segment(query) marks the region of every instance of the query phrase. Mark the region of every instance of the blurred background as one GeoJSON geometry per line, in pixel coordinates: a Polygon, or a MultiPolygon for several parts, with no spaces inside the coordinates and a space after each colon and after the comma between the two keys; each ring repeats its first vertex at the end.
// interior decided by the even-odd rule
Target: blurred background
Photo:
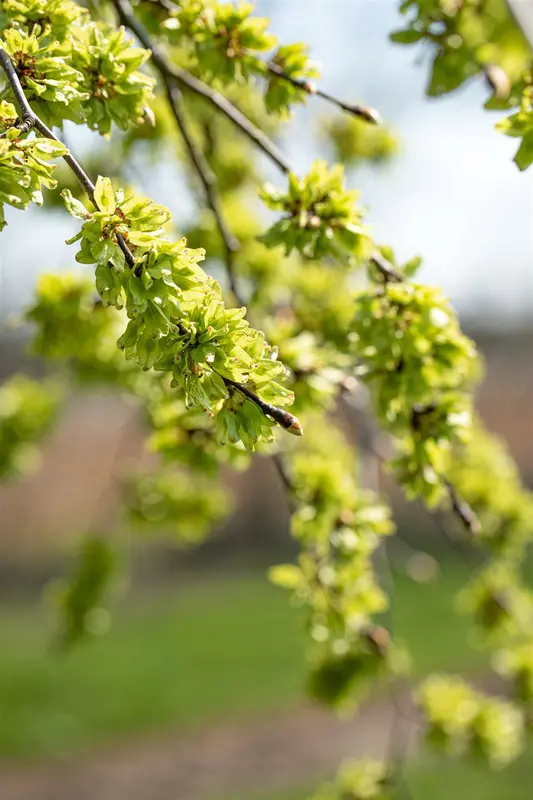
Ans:
{"type": "MultiPolygon", "coordinates": [[[[130,552],[131,577],[124,579],[114,605],[111,634],[93,637],[63,656],[49,648],[53,622],[41,597],[44,586],[64,569],[78,535],[95,526],[113,537],[118,478],[126,468],[145,460],[143,432],[136,408],[117,395],[92,392],[73,396],[44,447],[41,464],[32,476],[0,488],[0,800],[123,800],[300,800],[345,757],[381,753],[386,747],[391,721],[390,700],[378,694],[366,703],[358,720],[341,721],[306,701],[303,619],[283,593],[267,584],[266,567],[292,556],[284,499],[270,462],[259,459],[245,476],[228,475],[239,503],[231,520],[201,547],[188,554],[166,545],[135,545],[130,552]]],[[[306,41],[323,68],[322,87],[344,98],[377,107],[400,142],[400,153],[384,166],[360,166],[350,180],[359,190],[377,241],[392,242],[400,261],[422,255],[421,281],[440,284],[459,310],[463,325],[484,353],[487,375],[478,395],[478,407],[489,429],[506,438],[528,485],[533,482],[533,170],[520,174],[512,162],[516,143],[493,130],[501,112],[485,112],[486,87],[477,79],[443,100],[429,100],[423,96],[427,73],[423,52],[390,44],[388,34],[399,26],[398,3],[388,0],[260,0],[256,12],[271,18],[273,31],[284,41],[306,41]]],[[[394,626],[416,654],[420,671],[448,667],[483,679],[488,664],[468,639],[466,623],[453,614],[451,595],[464,581],[469,569],[428,514],[393,497],[400,532],[393,562],[395,587],[394,626]],[[421,549],[439,561],[440,570],[422,569],[412,555],[421,549]]],[[[26,354],[28,331],[13,328],[9,320],[29,303],[39,273],[74,269],[73,251],[62,244],[77,226],[62,210],[30,210],[23,215],[10,209],[0,251],[0,380],[20,371],[42,376],[45,368],[26,354]]],[[[533,766],[526,756],[504,774],[485,775],[482,769],[436,760],[428,755],[408,775],[409,789],[399,798],[531,798],[533,766]]],[[[317,99],[297,111],[280,144],[302,172],[316,155],[329,156],[318,133],[320,120],[332,112],[317,99]]],[[[178,170],[151,163],[141,167],[143,192],[170,206],[178,225],[192,214],[178,170]]],[[[93,147],[91,136],[67,127],[67,140],[81,157],[93,147]]]]}

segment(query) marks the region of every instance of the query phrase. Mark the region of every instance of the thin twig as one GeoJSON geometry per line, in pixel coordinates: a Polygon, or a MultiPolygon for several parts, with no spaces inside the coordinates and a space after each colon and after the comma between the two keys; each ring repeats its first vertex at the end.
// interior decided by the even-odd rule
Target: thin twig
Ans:
{"type": "Polygon", "coordinates": [[[237,389],[261,409],[264,414],[273,418],[282,428],[295,435],[299,436],[303,435],[303,428],[297,417],[283,409],[279,408],[264,401],[253,391],[244,384],[237,383],[230,379],[224,377],[223,380],[226,385],[237,389]]]}
{"type": "Polygon", "coordinates": [[[240,295],[236,279],[234,265],[234,256],[239,248],[239,242],[229,229],[224,216],[217,187],[216,177],[202,151],[198,146],[190,129],[183,104],[183,95],[177,85],[173,85],[167,76],[160,73],[164,84],[169,103],[193,165],[203,187],[209,207],[213,213],[224,246],[226,267],[230,288],[237,302],[241,306],[245,305],[244,301],[240,295]]]}
{"type": "Polygon", "coordinates": [[[404,282],[404,277],[378,250],[374,250],[371,255],[370,260],[380,273],[385,281],[386,282],[404,282]]]}
{"type": "Polygon", "coordinates": [[[21,117],[21,122],[16,126],[19,130],[21,134],[28,133],[35,124],[36,120],[36,116],[29,104],[23,90],[14,66],[8,53],[0,48],[0,64],[12,89],[21,117]]]}
{"type": "MultiPolygon", "coordinates": [[[[62,142],[32,109],[27,99],[14,66],[10,57],[6,51],[0,48],[0,65],[6,76],[22,117],[22,124],[18,126],[21,133],[27,133],[34,127],[45,137],[61,144],[62,142]]],[[[86,192],[92,203],[96,205],[94,195],[95,185],[79,163],[68,150],[62,156],[86,192]]],[[[129,266],[134,267],[135,259],[121,235],[117,234],[117,242],[123,253],[129,266]]]]}
{"type": "Polygon", "coordinates": [[[332,95],[317,87],[313,81],[294,78],[285,72],[282,66],[271,60],[272,61],[264,62],[269,73],[279,79],[288,82],[294,87],[310,95],[314,95],[322,98],[347,113],[362,119],[371,124],[380,124],[382,120],[379,114],[375,109],[361,106],[356,104],[348,104],[332,95]]]}
{"type": "MultiPolygon", "coordinates": [[[[177,82],[186,88],[202,96],[226,116],[258,146],[280,170],[284,174],[294,172],[285,157],[270,138],[256,126],[235,106],[222,95],[184,69],[172,65],[151,38],[147,31],[136,18],[129,0],[112,0],[120,21],[123,25],[131,30],[142,45],[151,51],[151,61],[164,79],[177,82]]],[[[376,266],[389,281],[403,281],[403,276],[376,249],[370,257],[376,266]]],[[[353,113],[353,107],[338,102],[339,106],[353,113]]],[[[337,101],[321,91],[320,96],[337,101]]]]}
{"type": "Polygon", "coordinates": [[[444,482],[453,511],[461,521],[463,525],[474,537],[480,533],[480,524],[473,510],[458,494],[454,486],[446,479],[444,482]]]}
{"type": "Polygon", "coordinates": [[[122,24],[134,33],[136,37],[145,48],[151,50],[151,60],[160,73],[178,82],[183,87],[202,97],[227,117],[261,149],[277,166],[284,173],[290,172],[290,168],[284,156],[270,138],[233,104],[221,94],[183,68],[172,65],[151,38],[149,34],[135,16],[129,0],[112,0],[114,6],[122,24]]]}
{"type": "MultiPolygon", "coordinates": [[[[270,73],[280,80],[286,81],[296,88],[308,94],[318,96],[334,105],[347,113],[358,117],[366,121],[371,124],[377,124],[381,123],[381,118],[379,114],[375,109],[347,103],[317,87],[313,81],[305,79],[298,79],[286,73],[282,66],[274,60],[270,60],[265,62],[257,59],[259,63],[263,64],[270,73]]],[[[171,15],[175,12],[179,11],[179,5],[169,0],[152,0],[152,2],[171,15]]],[[[254,58],[254,54],[251,51],[248,55],[254,58]]]]}

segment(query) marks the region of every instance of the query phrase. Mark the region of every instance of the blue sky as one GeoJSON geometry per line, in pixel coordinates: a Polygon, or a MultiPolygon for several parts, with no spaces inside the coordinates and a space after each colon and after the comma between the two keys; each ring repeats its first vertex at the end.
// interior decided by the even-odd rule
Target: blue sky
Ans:
{"type": "MultiPolygon", "coordinates": [[[[500,112],[487,112],[481,107],[487,92],[480,80],[443,99],[429,100],[423,95],[429,69],[416,48],[392,45],[387,35],[401,24],[397,0],[258,0],[258,12],[271,17],[273,30],[285,41],[306,41],[323,67],[322,85],[345,98],[377,107],[401,139],[402,155],[384,170],[366,168],[349,177],[359,190],[377,241],[391,243],[402,259],[418,254],[425,259],[421,279],[441,284],[465,318],[475,318],[488,326],[522,324],[533,316],[533,169],[521,175],[512,162],[516,142],[494,131],[500,112]]],[[[12,212],[0,240],[0,286],[4,307],[18,307],[29,299],[37,273],[73,265],[73,250],[62,244],[74,226],[61,212],[49,214],[36,210],[28,213],[12,212]]],[[[322,101],[314,97],[288,129],[283,144],[298,171],[305,171],[318,151],[313,132],[318,114],[333,113],[322,101]]],[[[148,182],[161,201],[172,204],[177,223],[183,210],[176,203],[175,182],[164,169],[152,171],[148,182]]]]}

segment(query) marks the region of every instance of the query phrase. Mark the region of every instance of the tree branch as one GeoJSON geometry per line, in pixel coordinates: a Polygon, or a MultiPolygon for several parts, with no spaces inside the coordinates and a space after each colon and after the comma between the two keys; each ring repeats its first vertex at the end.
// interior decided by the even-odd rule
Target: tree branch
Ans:
{"type": "Polygon", "coordinates": [[[202,97],[224,115],[256,144],[277,166],[284,173],[290,172],[290,168],[282,153],[266,134],[233,104],[217,91],[187,71],[170,63],[135,16],[129,0],[112,0],[120,21],[124,26],[130,29],[145,48],[151,50],[153,63],[159,72],[167,78],[177,82],[181,87],[189,90],[202,97]]]}
{"type": "Polygon", "coordinates": [[[278,64],[271,60],[264,63],[269,73],[281,80],[288,82],[294,87],[310,95],[314,95],[322,98],[347,113],[362,119],[371,124],[379,124],[383,121],[377,110],[355,104],[349,104],[318,88],[313,81],[296,79],[285,72],[283,68],[278,64]]]}
{"type": "Polygon", "coordinates": [[[228,386],[234,387],[251,400],[254,404],[258,406],[264,414],[271,417],[279,425],[290,433],[299,436],[303,435],[303,429],[297,417],[286,411],[270,404],[264,401],[246,385],[235,382],[230,379],[223,377],[224,383],[228,386]]]}
{"type": "Polygon", "coordinates": [[[386,283],[397,282],[403,282],[404,280],[402,273],[395,269],[391,263],[377,250],[374,250],[371,255],[370,260],[374,266],[379,270],[386,283]]]}
{"type": "Polygon", "coordinates": [[[27,133],[34,127],[36,120],[36,116],[30,106],[25,95],[10,57],[4,50],[0,48],[0,64],[4,72],[12,90],[16,101],[21,118],[20,123],[16,125],[21,134],[27,133]]]}
{"type": "MultiPolygon", "coordinates": [[[[166,82],[177,81],[206,98],[212,103],[255,141],[258,145],[285,174],[292,171],[289,164],[273,143],[228,101],[208,86],[186,71],[172,66],[159,49],[155,46],[146,30],[136,19],[129,0],[112,0],[121,22],[132,31],[142,44],[152,52],[152,61],[166,82]],[[246,121],[244,129],[238,115],[246,121]],[[252,125],[253,135],[245,128],[252,125]]],[[[265,403],[242,385],[235,384],[238,388],[258,405],[263,411],[286,429],[294,433],[301,433],[301,425],[295,417],[297,428],[293,429],[292,415],[265,403]],[[273,413],[265,408],[275,409],[273,413]]],[[[452,486],[445,484],[453,510],[472,533],[475,528],[475,514],[466,503],[458,498],[452,486]]],[[[402,282],[404,277],[377,249],[371,255],[371,260],[387,282],[402,282]]],[[[335,102],[350,113],[355,113],[352,107],[347,106],[326,94],[325,99],[335,102]]],[[[273,71],[280,78],[290,77],[278,73],[276,64],[276,70],[270,70],[269,64],[269,71],[273,71]]],[[[378,118],[367,121],[378,122],[378,118]]],[[[320,96],[324,97],[325,93],[320,92],[320,96]]]]}
{"type": "MultiPolygon", "coordinates": [[[[33,111],[27,99],[14,66],[9,55],[0,47],[0,65],[5,74],[18,106],[22,119],[22,124],[17,126],[22,133],[27,133],[34,127],[46,138],[61,143],[61,141],[33,111]]],[[[87,194],[92,203],[96,206],[94,195],[95,185],[79,163],[68,150],[62,157],[73,172],[87,194]]],[[[130,267],[135,266],[135,259],[121,235],[117,234],[117,241],[130,267]]]]}
{"type": "MultiPolygon", "coordinates": [[[[19,107],[24,123],[36,128],[44,137],[59,142],[61,141],[32,110],[25,95],[16,71],[8,54],[0,47],[0,65],[5,73],[19,107]]],[[[298,419],[288,412],[264,401],[250,389],[242,384],[223,378],[226,385],[231,386],[240,391],[259,407],[264,414],[272,418],[278,424],[290,433],[297,435],[302,435],[302,427],[298,419]]],[[[94,194],[95,186],[87,174],[75,158],[67,151],[63,158],[87,193],[91,201],[96,206],[94,194]]],[[[116,238],[130,268],[134,268],[136,263],[135,258],[121,235],[117,233],[116,238]]]]}
{"type": "Polygon", "coordinates": [[[241,306],[245,305],[238,288],[234,268],[234,254],[239,250],[239,242],[230,230],[224,217],[217,186],[216,178],[204,154],[195,141],[189,126],[183,105],[183,96],[180,89],[165,74],[160,73],[166,92],[169,103],[193,165],[204,189],[208,205],[213,213],[225,250],[225,259],[230,288],[237,302],[241,306]]]}

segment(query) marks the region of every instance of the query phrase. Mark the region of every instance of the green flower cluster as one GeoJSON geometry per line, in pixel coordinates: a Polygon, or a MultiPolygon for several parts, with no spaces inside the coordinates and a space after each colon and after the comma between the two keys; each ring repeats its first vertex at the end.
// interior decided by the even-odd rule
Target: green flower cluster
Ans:
{"type": "Polygon", "coordinates": [[[43,34],[51,37],[60,42],[64,42],[70,27],[77,22],[88,13],[86,9],[71,0],[3,0],[0,12],[0,29],[4,30],[11,25],[30,27],[39,26],[43,34]]]}
{"type": "Polygon", "coordinates": [[[49,597],[60,610],[61,627],[58,633],[58,643],[60,647],[66,648],[70,647],[88,634],[106,633],[110,623],[109,613],[102,607],[117,571],[117,555],[114,548],[107,538],[95,535],[88,535],[82,539],[77,549],[72,575],[69,580],[55,582],[49,588],[49,597]]]}
{"type": "Polygon", "coordinates": [[[265,54],[278,44],[277,38],[268,31],[269,19],[251,15],[254,9],[253,4],[246,2],[231,4],[209,0],[184,0],[175,11],[170,11],[159,32],[165,31],[170,43],[179,46],[202,76],[219,81],[226,86],[237,83],[244,83],[257,76],[267,78],[264,102],[267,111],[282,118],[289,117],[292,105],[304,102],[308,94],[315,92],[312,79],[320,76],[318,64],[309,57],[307,45],[300,43],[279,46],[269,59],[265,59],[265,54]],[[302,82],[302,88],[290,81],[302,82]],[[276,74],[276,70],[284,74],[276,74]]]}
{"type": "Polygon", "coordinates": [[[116,341],[122,320],[121,315],[105,313],[103,306],[95,303],[94,282],[89,278],[66,273],[60,275],[54,274],[44,274],[38,281],[34,302],[26,313],[26,319],[35,326],[32,346],[33,352],[50,360],[75,362],[76,378],[82,382],[108,381],[113,383],[122,370],[124,360],[116,346],[116,341]]]}
{"type": "Polygon", "coordinates": [[[55,188],[56,182],[52,176],[55,166],[52,160],[66,153],[66,148],[60,143],[41,138],[33,139],[18,139],[18,129],[11,126],[16,116],[15,108],[4,100],[0,105],[0,126],[7,128],[6,136],[0,139],[0,230],[5,226],[4,203],[19,209],[25,209],[31,201],[41,206],[43,201],[42,188],[55,188]]]}
{"type": "Polygon", "coordinates": [[[372,492],[361,491],[353,474],[354,455],[340,433],[330,426],[325,433],[319,424],[309,426],[304,446],[290,456],[289,479],[296,506],[291,522],[292,533],[302,549],[297,564],[274,567],[269,574],[273,582],[292,591],[297,599],[308,607],[310,633],[314,643],[313,662],[310,683],[311,692],[325,702],[340,706],[356,702],[367,678],[394,669],[396,656],[387,631],[375,624],[373,617],[385,611],[388,605],[387,597],[377,583],[371,559],[384,537],[394,532],[388,509],[372,492]]]}
{"type": "Polygon", "coordinates": [[[331,168],[324,161],[316,160],[305,178],[300,179],[291,172],[288,177],[288,188],[286,192],[267,184],[261,191],[260,195],[267,207],[274,210],[284,212],[285,216],[273,224],[259,239],[268,247],[282,246],[288,255],[294,248],[307,258],[318,258],[331,257],[344,264],[349,265],[369,255],[371,248],[371,240],[362,219],[362,213],[356,205],[358,192],[344,188],[344,170],[339,164],[331,168]]]}
{"type": "Polygon", "coordinates": [[[37,381],[20,374],[12,377],[0,387],[0,478],[4,479],[29,472],[35,467],[38,459],[37,444],[49,430],[58,410],[62,394],[59,384],[52,380],[37,381]]]}
{"type": "Polygon", "coordinates": [[[519,755],[523,746],[524,721],[522,713],[510,703],[494,697],[490,697],[474,689],[460,677],[444,675],[433,675],[426,679],[418,689],[418,702],[430,726],[430,740],[437,746],[442,747],[449,752],[460,754],[468,753],[485,755],[493,767],[505,766],[519,755]]]}
{"type": "Polygon", "coordinates": [[[125,498],[131,520],[152,536],[155,525],[163,527],[175,541],[181,545],[201,543],[219,522],[226,518],[231,508],[228,495],[219,482],[200,477],[199,473],[192,474],[179,470],[164,467],[144,475],[130,477],[125,486],[125,498]]]}
{"type": "MultiPolygon", "coordinates": [[[[289,405],[295,398],[277,381],[287,373],[264,340],[263,334],[251,328],[244,319],[245,309],[226,309],[218,283],[206,275],[197,264],[204,258],[204,251],[191,251],[184,240],[173,244],[162,237],[162,228],[171,216],[167,209],[143,198],[115,195],[109,179],[99,177],[95,191],[96,212],[91,213],[68,193],[64,193],[67,207],[71,214],[85,220],[81,230],[70,242],[81,241],[76,258],[79,262],[96,264],[96,286],[104,304],[126,309],[129,322],[118,342],[119,347],[144,370],[154,369],[172,374],[172,385],[183,390],[188,407],[203,408],[210,416],[216,416],[222,443],[242,441],[249,450],[259,441],[270,441],[275,423],[270,413],[273,405],[289,405]],[[122,239],[135,255],[135,265],[128,264],[120,244],[122,239]],[[250,397],[250,392],[260,394],[259,403],[250,397]]],[[[301,433],[297,420],[286,412],[279,412],[278,419],[290,432],[301,433]]]]}
{"type": "Polygon", "coordinates": [[[494,667],[499,674],[508,679],[513,681],[516,696],[521,701],[527,703],[530,708],[533,700],[533,639],[531,635],[518,642],[514,642],[503,648],[496,653],[493,660],[494,667]]]}
{"type": "Polygon", "coordinates": [[[514,159],[520,170],[526,169],[533,161],[533,127],[531,111],[531,47],[505,0],[460,0],[404,0],[399,9],[410,18],[407,27],[392,34],[393,42],[409,45],[422,42],[433,52],[432,68],[427,90],[428,96],[439,96],[454,90],[473,77],[484,74],[493,94],[484,105],[489,109],[505,109],[520,106],[516,113],[495,126],[507,135],[521,138],[522,142],[514,159]]]}
{"type": "Polygon", "coordinates": [[[381,761],[373,759],[365,759],[360,761],[348,761],[339,768],[335,780],[322,786],[313,796],[311,800],[391,800],[393,788],[393,777],[390,766],[381,761]]]}
{"type": "Polygon", "coordinates": [[[177,397],[175,392],[169,392],[161,382],[156,391],[152,390],[147,400],[148,423],[153,431],[148,441],[149,448],[162,456],[167,464],[190,467],[206,475],[216,478],[221,464],[229,464],[233,470],[247,469],[250,463],[250,455],[241,442],[221,446],[217,434],[216,424],[200,410],[196,408],[187,408],[183,399],[177,397]]]}
{"type": "Polygon", "coordinates": [[[293,84],[290,79],[303,83],[307,88],[308,93],[312,94],[314,90],[314,85],[311,79],[320,77],[320,71],[317,63],[311,60],[308,53],[309,49],[304,43],[296,43],[279,47],[271,59],[271,64],[283,71],[286,78],[282,78],[270,71],[265,96],[265,107],[269,112],[278,114],[282,117],[289,116],[293,105],[304,102],[306,98],[306,91],[293,84]]]}
{"type": "MultiPolygon", "coordinates": [[[[38,36],[43,32],[37,27],[32,34],[15,28],[4,30],[0,46],[11,58],[25,95],[40,116],[51,125],[61,124],[66,119],[79,123],[84,120],[83,102],[89,100],[89,95],[81,86],[83,74],[72,66],[71,56],[62,45],[46,36],[38,36]]],[[[3,94],[11,99],[10,88],[5,88],[3,94]]]]}
{"type": "Polygon", "coordinates": [[[495,92],[495,100],[499,103],[508,102],[511,91],[511,83],[517,80],[528,65],[530,55],[527,43],[504,0],[484,0],[482,5],[476,0],[403,0],[400,6],[401,12],[409,17],[407,27],[390,35],[393,42],[410,45],[423,41],[431,46],[434,54],[431,74],[426,93],[431,96],[438,96],[456,89],[467,80],[481,73],[489,66],[497,66],[503,73],[495,92]]]}
{"type": "Polygon", "coordinates": [[[533,593],[522,584],[519,570],[512,565],[503,561],[493,561],[479,571],[465,588],[459,594],[458,601],[461,608],[472,616],[475,624],[489,645],[505,643],[526,633],[533,631],[533,593]]]}
{"type": "MultiPolygon", "coordinates": [[[[3,6],[3,34],[0,45],[11,58],[25,94],[37,113],[50,126],[62,126],[64,120],[83,123],[105,135],[109,134],[113,123],[125,130],[129,123],[142,121],[148,104],[152,100],[154,80],[138,70],[149,57],[149,52],[132,45],[132,40],[123,29],[116,30],[103,23],[92,22],[86,11],[68,0],[46,3],[42,0],[8,0],[3,6]]],[[[7,86],[2,93],[11,100],[11,90],[7,86]]]]}
{"type": "Polygon", "coordinates": [[[474,345],[461,331],[455,315],[439,290],[432,287],[402,282],[385,285],[360,293],[356,299],[351,335],[353,352],[359,361],[358,374],[370,388],[378,416],[384,427],[398,438],[399,455],[393,466],[408,496],[421,496],[431,505],[444,497],[443,480],[451,446],[468,438],[472,420],[472,402],[471,391],[478,369],[474,345]]]}
{"type": "Polygon", "coordinates": [[[269,19],[252,16],[254,5],[246,2],[237,4],[199,0],[185,0],[162,26],[167,31],[170,41],[175,44],[186,44],[194,54],[201,74],[209,78],[216,78],[224,84],[248,79],[252,75],[265,72],[264,63],[257,57],[257,53],[262,53],[273,48],[277,39],[267,31],[269,19]]]}
{"type": "Polygon", "coordinates": [[[130,521],[150,525],[163,524],[179,542],[191,544],[205,538],[215,524],[227,516],[230,509],[228,494],[221,486],[219,470],[221,462],[230,462],[234,468],[247,466],[250,458],[242,446],[221,447],[217,442],[215,424],[198,409],[187,409],[184,402],[170,387],[166,373],[142,372],[130,361],[125,360],[116,346],[117,330],[123,323],[124,313],[95,302],[93,283],[87,278],[64,275],[43,275],[38,285],[36,300],[25,316],[35,327],[33,350],[48,359],[68,361],[74,379],[90,385],[109,385],[126,391],[130,396],[143,403],[146,422],[151,433],[148,443],[150,449],[162,457],[164,464],[147,475],[133,475],[124,481],[124,499],[128,508],[130,521]]]}
{"type": "Polygon", "coordinates": [[[513,160],[521,171],[526,170],[533,162],[533,75],[529,74],[526,81],[526,84],[523,90],[519,110],[513,114],[499,122],[496,127],[507,136],[522,139],[519,148],[513,160]]]}
{"type": "Polygon", "coordinates": [[[521,561],[525,548],[533,534],[533,495],[524,488],[518,469],[504,443],[496,437],[490,434],[478,422],[473,425],[468,445],[453,450],[447,472],[448,478],[457,489],[461,497],[473,508],[480,523],[480,531],[477,542],[495,556],[521,561]]]}
{"type": "Polygon", "coordinates": [[[101,25],[92,24],[81,29],[79,33],[79,43],[73,48],[72,63],[83,76],[80,86],[85,95],[84,110],[84,121],[92,129],[106,135],[110,133],[113,122],[124,131],[130,122],[142,123],[153,94],[155,80],[138,70],[150,56],[149,51],[133,46],[132,40],[122,28],[110,30],[101,25]]]}
{"type": "Polygon", "coordinates": [[[333,158],[347,167],[351,167],[364,163],[382,164],[387,162],[397,154],[399,147],[397,140],[389,128],[384,125],[369,125],[366,121],[354,116],[342,115],[335,115],[324,119],[321,124],[320,133],[331,149],[333,158]]]}

